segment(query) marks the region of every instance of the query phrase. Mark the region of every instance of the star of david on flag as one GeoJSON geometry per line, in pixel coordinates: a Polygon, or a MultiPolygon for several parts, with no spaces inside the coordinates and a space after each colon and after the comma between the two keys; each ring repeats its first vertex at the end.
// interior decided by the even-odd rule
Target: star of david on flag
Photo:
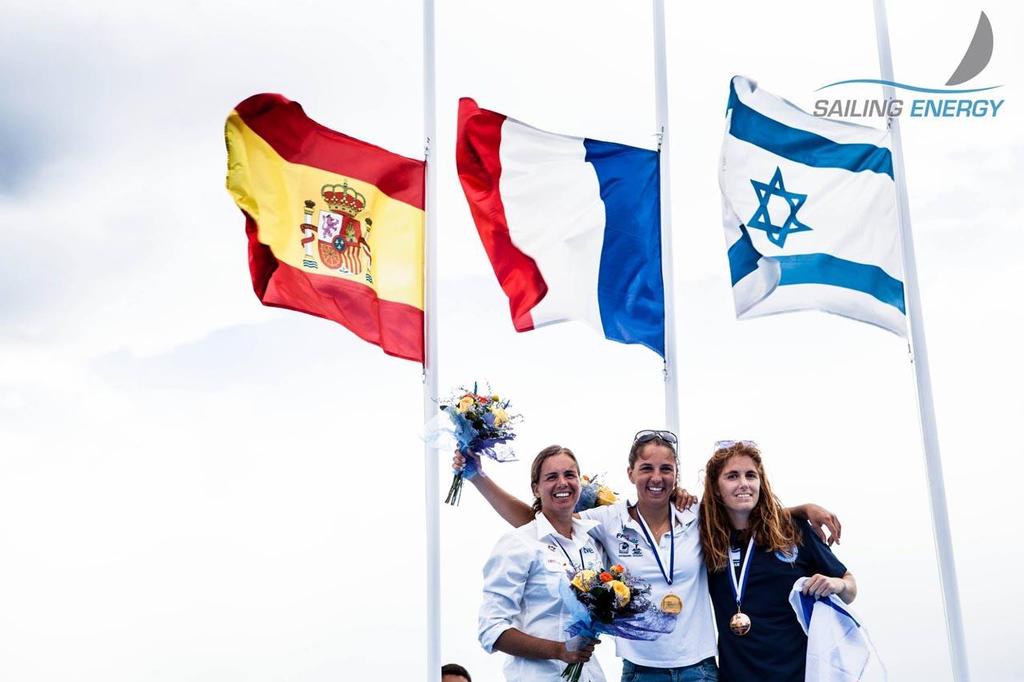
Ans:
{"type": "Polygon", "coordinates": [[[866,322],[906,337],[904,286],[889,132],[815,117],[762,89],[754,82],[739,76],[732,78],[719,177],[723,203],[723,217],[737,318],[742,319],[800,310],[819,310],[866,322]]]}
{"type": "Polygon", "coordinates": [[[795,232],[810,231],[810,227],[799,222],[796,217],[797,212],[807,199],[807,195],[786,191],[780,168],[777,166],[774,174],[768,183],[760,182],[754,179],[750,180],[757,195],[759,202],[758,208],[748,222],[748,227],[766,231],[769,241],[783,248],[788,235],[795,232]],[[769,209],[769,203],[772,197],[777,197],[785,201],[789,208],[788,214],[781,226],[773,224],[769,209]]]}

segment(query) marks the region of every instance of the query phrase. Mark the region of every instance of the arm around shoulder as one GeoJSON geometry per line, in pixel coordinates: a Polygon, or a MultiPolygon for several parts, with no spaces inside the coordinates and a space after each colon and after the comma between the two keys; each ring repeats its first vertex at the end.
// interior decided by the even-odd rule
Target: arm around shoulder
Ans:
{"type": "Polygon", "coordinates": [[[798,505],[786,510],[792,517],[803,520],[808,521],[813,532],[825,543],[830,546],[834,543],[839,544],[842,530],[841,524],[837,516],[820,505],[809,503],[798,505]],[[822,527],[827,528],[830,534],[827,539],[822,527]]]}

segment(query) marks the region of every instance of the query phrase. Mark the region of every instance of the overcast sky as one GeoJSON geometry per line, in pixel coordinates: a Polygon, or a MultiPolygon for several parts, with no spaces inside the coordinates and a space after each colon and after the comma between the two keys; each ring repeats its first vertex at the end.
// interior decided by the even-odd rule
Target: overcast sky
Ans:
{"type": "MultiPolygon", "coordinates": [[[[223,120],[236,103],[255,92],[282,92],[327,126],[414,157],[423,149],[420,5],[416,1],[175,3],[4,1],[0,7],[0,542],[0,680],[181,681],[420,679],[424,654],[423,464],[420,366],[387,356],[334,323],[259,305],[249,279],[243,221],[224,188],[223,120]]],[[[683,479],[691,490],[716,438],[752,438],[761,443],[774,486],[785,502],[819,501],[842,516],[845,538],[837,553],[859,579],[858,608],[894,680],[950,678],[911,367],[904,340],[876,328],[813,312],[742,322],[734,320],[716,174],[729,78],[738,73],[807,109],[824,83],[878,75],[871,2],[689,3],[669,0],[667,26],[683,479]]],[[[995,119],[903,120],[907,178],[970,661],[974,680],[1024,680],[1020,655],[1007,643],[1024,639],[1017,567],[1024,555],[1012,530],[1020,516],[1020,420],[1024,417],[1020,267],[1024,149],[1024,103],[1018,101],[1024,9],[1012,1],[890,4],[896,80],[941,87],[959,63],[982,9],[994,25],[992,63],[970,85],[1003,85],[992,95],[1007,100],[995,119]]],[[[531,456],[552,441],[572,447],[589,472],[607,472],[614,487],[626,494],[625,457],[635,430],[663,424],[661,361],[647,349],[610,343],[577,323],[517,335],[472,224],[454,169],[455,114],[459,95],[544,129],[654,148],[655,140],[650,8],[648,2],[437,0],[437,64],[440,386],[487,380],[526,416],[518,443],[522,461],[488,468],[497,481],[525,497],[531,456]]],[[[485,654],[475,640],[481,565],[504,527],[469,489],[460,508],[442,508],[444,660],[461,661],[479,680],[498,680],[502,656],[485,654]]],[[[608,641],[599,655],[612,680],[621,666],[608,641]]],[[[849,88],[846,96],[876,96],[874,90],[849,88]]]]}

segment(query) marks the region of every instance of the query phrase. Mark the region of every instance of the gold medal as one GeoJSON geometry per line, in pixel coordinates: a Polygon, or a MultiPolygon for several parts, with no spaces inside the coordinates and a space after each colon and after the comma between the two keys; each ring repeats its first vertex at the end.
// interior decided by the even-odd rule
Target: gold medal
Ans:
{"type": "Polygon", "coordinates": [[[660,609],[665,613],[675,615],[681,612],[683,605],[682,599],[678,596],[669,592],[662,599],[660,603],[660,609]]]}
{"type": "Polygon", "coordinates": [[[737,612],[730,620],[729,626],[731,631],[738,636],[744,636],[751,630],[751,619],[745,614],[741,612],[737,612]]]}

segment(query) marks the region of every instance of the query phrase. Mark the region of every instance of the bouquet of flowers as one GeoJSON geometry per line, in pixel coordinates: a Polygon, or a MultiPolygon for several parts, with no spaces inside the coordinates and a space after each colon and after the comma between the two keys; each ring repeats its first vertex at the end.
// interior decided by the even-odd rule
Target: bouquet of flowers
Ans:
{"type": "MultiPolygon", "coordinates": [[[[582,570],[573,574],[569,582],[562,584],[562,598],[570,612],[572,620],[566,631],[570,636],[596,639],[603,633],[632,640],[653,640],[674,630],[676,623],[676,615],[666,613],[653,606],[650,597],[651,588],[647,583],[629,574],[622,565],[616,564],[605,570],[582,570]]],[[[561,676],[570,682],[579,682],[584,663],[574,663],[567,666],[561,676]]]]}
{"type": "Polygon", "coordinates": [[[440,408],[451,423],[443,430],[453,437],[460,452],[465,455],[465,465],[461,471],[456,471],[445,502],[452,505],[458,505],[464,478],[471,478],[479,473],[478,459],[481,454],[501,463],[517,459],[508,443],[515,438],[513,427],[522,419],[521,415],[509,413],[509,400],[502,401],[498,394],[480,394],[475,383],[472,391],[460,390],[441,403],[440,408]]]}
{"type": "Polygon", "coordinates": [[[574,510],[576,513],[602,506],[614,504],[617,500],[617,494],[613,491],[600,480],[600,475],[596,475],[592,477],[584,475],[581,478],[582,483],[580,497],[574,510]]]}

